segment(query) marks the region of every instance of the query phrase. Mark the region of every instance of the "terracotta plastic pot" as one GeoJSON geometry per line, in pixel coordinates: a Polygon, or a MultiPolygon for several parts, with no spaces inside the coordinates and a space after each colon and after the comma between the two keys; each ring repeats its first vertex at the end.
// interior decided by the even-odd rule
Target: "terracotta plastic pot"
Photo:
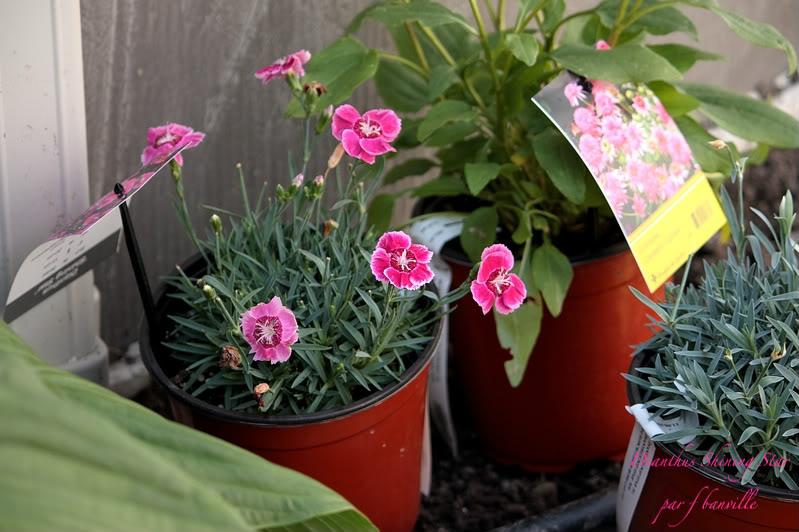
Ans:
{"type": "MultiPolygon", "coordinates": [[[[418,516],[423,435],[429,363],[440,338],[440,325],[435,325],[434,338],[419,358],[404,373],[401,380],[376,393],[345,406],[317,413],[292,416],[266,416],[228,411],[193,397],[169,380],[179,369],[159,344],[171,322],[165,315],[175,312],[174,301],[165,297],[165,286],[157,294],[156,323],[165,329],[150,331],[143,319],[140,335],[143,361],[154,379],[165,388],[176,420],[242,447],[273,462],[304,473],[340,493],[368,517],[379,529],[395,531],[411,530],[418,516]]],[[[203,266],[202,262],[194,261],[184,269],[191,276],[196,276],[203,266]]]]}
{"type": "MultiPolygon", "coordinates": [[[[743,485],[729,482],[725,474],[716,469],[696,465],[689,467],[676,466],[650,467],[631,518],[629,531],[693,531],[714,532],[796,531],[799,527],[799,492],[767,486],[743,485]],[[728,508],[715,504],[723,501],[738,501],[728,508]],[[674,509],[663,508],[667,500],[674,509]],[[749,491],[757,489],[757,495],[749,491]]],[[[654,442],[654,459],[668,460],[673,457],[687,456],[679,444],[654,442]]],[[[642,403],[641,389],[635,383],[627,382],[627,388],[630,404],[642,403]]],[[[630,375],[642,362],[642,357],[637,357],[629,368],[630,375]]]]}
{"type": "MultiPolygon", "coordinates": [[[[493,314],[484,315],[474,304],[460,304],[451,317],[451,339],[455,348],[454,358],[461,382],[469,383],[466,396],[475,426],[487,454],[500,462],[521,466],[529,470],[557,472],[569,469],[579,462],[611,457],[621,459],[628,443],[633,421],[623,408],[627,403],[622,373],[628,369],[632,345],[642,342],[651,333],[645,328],[647,307],[635,298],[627,286],[649,292],[631,253],[625,245],[606,257],[573,263],[574,276],[559,318],[553,318],[545,309],[540,334],[521,384],[516,388],[510,387],[503,364],[511,355],[497,343],[493,314]]],[[[454,287],[466,279],[471,265],[442,254],[452,268],[454,287]]]]}

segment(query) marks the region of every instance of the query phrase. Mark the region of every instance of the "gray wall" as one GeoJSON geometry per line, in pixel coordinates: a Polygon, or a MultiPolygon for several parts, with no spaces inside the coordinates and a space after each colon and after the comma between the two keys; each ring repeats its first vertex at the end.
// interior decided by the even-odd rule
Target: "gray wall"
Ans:
{"type": "MultiPolygon", "coordinates": [[[[356,12],[370,4],[371,0],[81,0],[91,197],[98,198],[137,167],[148,127],[171,121],[186,124],[209,134],[202,146],[186,154],[185,179],[189,204],[207,203],[236,210],[238,201],[234,164],[242,162],[253,194],[265,179],[271,185],[289,180],[286,151],[299,152],[298,121],[287,122],[280,117],[289,92],[281,81],[263,87],[252,74],[278,57],[302,48],[315,52],[342,34],[347,23],[356,12]]],[[[191,252],[191,246],[171,210],[172,182],[166,173],[137,195],[131,208],[152,285],[191,252]]],[[[738,90],[748,90],[761,80],[769,80],[787,67],[780,53],[750,46],[737,39],[715,16],[696,10],[703,46],[727,56],[735,63],[707,64],[691,74],[691,78],[711,81],[738,90]]],[[[112,348],[122,348],[136,338],[141,309],[125,251],[98,267],[95,278],[103,296],[103,336],[112,348]]],[[[777,26],[796,46],[799,41],[795,0],[722,0],[726,6],[777,26]]],[[[370,87],[357,91],[351,102],[360,109],[374,107],[379,101],[370,87]]],[[[386,38],[376,25],[366,25],[360,36],[369,44],[386,44],[386,38]]],[[[468,7],[466,0],[449,0],[445,3],[466,14],[468,7]]],[[[196,207],[194,219],[203,228],[209,214],[196,207]]],[[[594,3],[582,1],[569,6],[575,10],[594,3]]],[[[325,152],[333,146],[329,141],[319,152],[325,152]]],[[[327,156],[320,153],[320,164],[327,156]]]]}

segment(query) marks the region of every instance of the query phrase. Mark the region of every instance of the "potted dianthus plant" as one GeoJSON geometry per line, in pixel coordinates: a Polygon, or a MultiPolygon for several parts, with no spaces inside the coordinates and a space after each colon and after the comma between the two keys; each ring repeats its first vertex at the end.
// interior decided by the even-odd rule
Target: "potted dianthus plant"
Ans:
{"type": "MultiPolygon", "coordinates": [[[[440,339],[439,327],[443,306],[469,293],[471,287],[502,286],[503,297],[476,297],[480,305],[517,309],[527,295],[523,283],[511,270],[514,258],[505,246],[490,246],[468,280],[449,293],[440,295],[429,286],[434,274],[428,265],[433,253],[401,231],[377,233],[366,220],[367,202],[378,184],[384,164],[383,154],[394,150],[391,144],[401,132],[401,121],[391,109],[377,109],[360,114],[350,105],[328,110],[314,122],[309,109],[327,88],[302,78],[309,53],[301,50],[256,73],[264,83],[284,77],[297,104],[304,108],[305,142],[301,161],[291,172],[298,171],[287,186],[277,185],[274,198],[264,192],[253,202],[247,195],[243,170],[238,164],[243,213],[216,210],[202,239],[191,226],[183,183],[181,159],[170,162],[178,197],[174,205],[199,253],[177,269],[158,293],[152,330],[143,322],[141,334],[144,361],[152,375],[167,390],[176,419],[250,450],[274,462],[302,472],[340,492],[383,530],[411,530],[418,514],[428,364],[440,339]],[[313,147],[330,124],[338,144],[320,175],[306,180],[313,147]],[[334,189],[335,203],[327,209],[321,199],[326,188],[334,189]],[[358,142],[356,131],[369,131],[369,142],[358,142]],[[340,163],[346,152],[355,159],[351,164],[340,163]]],[[[145,162],[181,147],[198,145],[203,135],[183,126],[170,124],[150,130],[143,158],[145,162]]]]}
{"type": "MultiPolygon", "coordinates": [[[[792,196],[787,192],[779,206],[775,228],[764,214],[754,210],[764,225],[759,227],[752,223],[749,235],[744,227],[742,202],[736,212],[726,190],[722,190],[724,208],[731,231],[732,247],[725,262],[705,265],[705,276],[699,286],[667,285],[665,300],[656,303],[637,293],[656,315],[652,336],[638,348],[626,378],[630,404],[644,409],[641,422],[657,429],[629,454],[620,485],[629,487],[638,482],[625,481],[648,469],[639,485],[635,510],[618,513],[627,517],[618,530],[697,530],[720,531],[799,530],[799,294],[799,249],[790,234],[795,218],[792,196]]],[[[743,165],[738,163],[733,178],[742,171],[743,165]]]]}
{"type": "MultiPolygon", "coordinates": [[[[579,110],[586,118],[581,144],[592,147],[598,175],[615,176],[603,167],[620,136],[621,96],[615,85],[644,82],[659,99],[657,110],[664,124],[683,133],[668,144],[668,159],[684,159],[689,145],[698,164],[713,179],[729,175],[729,162],[705,144],[712,138],[700,123],[705,118],[743,138],[759,142],[758,155],[768,146],[797,147],[797,121],[767,104],[711,85],[681,82],[681,77],[698,61],[722,59],[717,55],[688,45],[663,42],[663,36],[682,34],[697,39],[697,28],[682,9],[688,5],[717,13],[733,32],[752,43],[785,51],[792,72],[797,64],[793,47],[776,29],[723,8],[714,0],[655,1],[604,0],[577,12],[568,12],[566,0],[463,1],[467,17],[431,0],[385,0],[374,3],[355,17],[343,37],[317,55],[307,68],[319,81],[352,86],[373,77],[383,102],[405,115],[397,146],[426,149],[388,170],[383,182],[401,190],[377,195],[369,212],[376,224],[387,226],[397,197],[419,198],[417,216],[460,214],[465,218],[461,234],[441,250],[458,284],[465,278],[485,247],[497,241],[506,244],[517,258],[516,272],[529,288],[529,298],[513,316],[495,312],[488,316],[464,304],[451,315],[455,363],[462,382],[479,382],[493,391],[489,395],[467,384],[464,392],[474,423],[488,453],[499,460],[539,470],[564,470],[578,461],[607,457],[624,451],[631,423],[621,408],[627,399],[615,376],[627,369],[628,347],[646,339],[645,308],[627,291],[627,285],[646,288],[616,221],[623,211],[631,215],[643,211],[644,189],[610,206],[570,143],[529,99],[566,69],[588,80],[565,88],[573,107],[588,98],[603,99],[609,112],[590,105],[579,110]],[[394,41],[395,50],[371,49],[354,36],[367,19],[381,24],[394,41]],[[406,178],[433,174],[422,184],[408,185],[406,178]],[[564,356],[579,372],[562,372],[564,356]],[[549,427],[549,438],[540,438],[541,426],[549,427]],[[592,404],[592,416],[584,416],[584,404],[592,404]],[[530,409],[530,404],[547,404],[546,408],[530,409]],[[495,326],[497,335],[484,333],[495,326]]],[[[626,163],[651,168],[645,176],[663,182],[679,180],[680,167],[651,165],[636,147],[626,163]]],[[[315,112],[347,95],[339,89],[321,98],[315,112]]],[[[303,112],[296,102],[287,109],[289,115],[303,112]]]]}

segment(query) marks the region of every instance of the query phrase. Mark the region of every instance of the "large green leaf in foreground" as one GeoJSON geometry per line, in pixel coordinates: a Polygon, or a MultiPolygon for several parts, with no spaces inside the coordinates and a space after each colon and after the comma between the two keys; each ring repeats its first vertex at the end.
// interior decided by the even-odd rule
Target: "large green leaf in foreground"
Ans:
{"type": "Polygon", "coordinates": [[[338,494],[306,476],[270,463],[237,447],[166,419],[97,385],[44,363],[0,320],[0,498],[0,530],[318,530],[375,530],[371,523],[338,494]]]}

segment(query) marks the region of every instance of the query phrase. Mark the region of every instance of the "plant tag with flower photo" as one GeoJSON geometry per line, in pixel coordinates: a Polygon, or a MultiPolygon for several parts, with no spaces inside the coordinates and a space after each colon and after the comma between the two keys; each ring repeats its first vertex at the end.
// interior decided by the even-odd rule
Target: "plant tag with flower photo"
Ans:
{"type": "Polygon", "coordinates": [[[579,78],[565,71],[533,97],[533,101],[557,127],[577,152],[597,183],[621,228],[650,291],[654,292],[696,251],[726,223],[723,212],[704,174],[693,157],[687,142],[660,101],[646,85],[629,83],[618,86],[608,82],[579,78]]]}
{"type": "Polygon", "coordinates": [[[160,170],[176,157],[185,145],[169,153],[165,153],[123,181],[124,194],[118,194],[112,191],[93,204],[70,223],[32,251],[22,263],[13,281],[2,316],[6,322],[11,322],[59,290],[80,277],[117,251],[121,229],[121,220],[116,208],[139,190],[160,170]]]}

